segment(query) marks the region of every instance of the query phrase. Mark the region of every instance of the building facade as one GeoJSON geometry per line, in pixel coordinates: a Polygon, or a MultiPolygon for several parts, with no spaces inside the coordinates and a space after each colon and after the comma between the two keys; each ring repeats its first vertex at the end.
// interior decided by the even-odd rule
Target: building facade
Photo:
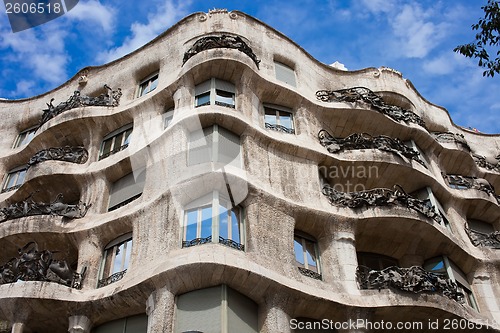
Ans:
{"type": "Polygon", "coordinates": [[[1,102],[0,168],[3,176],[0,204],[0,330],[8,332],[304,332],[437,331],[500,331],[500,254],[500,198],[494,189],[500,187],[500,136],[472,132],[453,124],[446,110],[429,102],[399,72],[383,67],[347,72],[322,64],[281,33],[240,11],[215,10],[188,16],[142,48],[105,66],[85,68],[57,89],[30,99],[1,102]]]}

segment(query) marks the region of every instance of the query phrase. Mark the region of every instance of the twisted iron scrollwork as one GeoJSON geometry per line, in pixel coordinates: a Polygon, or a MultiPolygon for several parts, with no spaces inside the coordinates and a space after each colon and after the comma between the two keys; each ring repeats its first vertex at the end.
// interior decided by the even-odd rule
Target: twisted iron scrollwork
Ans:
{"type": "Polygon", "coordinates": [[[98,288],[100,288],[121,280],[124,276],[126,274],[127,270],[125,268],[125,270],[115,273],[106,278],[104,278],[98,281],[97,289],[98,288]]]}
{"type": "Polygon", "coordinates": [[[33,193],[23,201],[12,204],[7,207],[0,209],[0,222],[4,222],[8,220],[29,216],[42,215],[47,215],[67,217],[72,219],[77,218],[81,218],[85,216],[87,211],[91,205],[81,202],[77,204],[67,204],[62,201],[64,195],[59,194],[54,201],[50,203],[36,202],[33,199],[33,193]]]}
{"type": "Polygon", "coordinates": [[[500,173],[500,155],[497,156],[496,159],[499,163],[494,164],[486,160],[486,157],[479,155],[475,154],[471,154],[476,164],[480,167],[493,171],[500,173]]]}
{"type": "Polygon", "coordinates": [[[184,241],[182,242],[182,246],[183,248],[188,247],[204,244],[212,242],[212,236],[209,236],[205,238],[196,238],[189,241],[184,241]]]}
{"type": "Polygon", "coordinates": [[[482,191],[493,196],[499,203],[499,197],[497,196],[493,187],[486,179],[457,175],[443,174],[443,177],[451,188],[460,189],[473,189],[482,191]]]}
{"type": "Polygon", "coordinates": [[[379,112],[390,117],[396,121],[403,121],[407,123],[412,122],[417,124],[425,128],[425,123],[421,117],[411,111],[398,106],[386,104],[381,97],[369,89],[364,87],[352,87],[354,88],[342,89],[333,91],[325,90],[320,90],[316,92],[317,99],[324,102],[349,102],[351,103],[361,101],[368,103],[379,112]]]}
{"type": "Polygon", "coordinates": [[[291,134],[294,134],[295,132],[293,128],[289,128],[281,125],[271,124],[266,122],[265,124],[265,128],[268,129],[274,130],[280,132],[291,134]]]}
{"type": "Polygon", "coordinates": [[[260,60],[258,60],[252,49],[248,46],[242,38],[238,36],[222,35],[220,36],[209,36],[203,37],[197,40],[190,49],[185,52],[183,59],[183,65],[192,57],[197,54],[205,50],[213,49],[218,48],[224,48],[235,49],[245,54],[251,58],[259,69],[260,60]]]}
{"type": "Polygon", "coordinates": [[[450,132],[433,132],[435,133],[431,133],[434,137],[437,142],[445,143],[452,142],[462,145],[465,148],[470,151],[470,147],[467,142],[463,134],[454,133],[450,132]]]}
{"type": "Polygon", "coordinates": [[[22,248],[18,250],[19,258],[13,258],[0,267],[0,284],[14,283],[19,280],[26,281],[45,281],[59,283],[76,289],[80,289],[85,275],[86,267],[84,267],[80,273],[75,272],[68,264],[65,260],[57,260],[53,258],[55,253],[48,250],[39,251],[37,242],[30,242],[22,248]]]}
{"type": "MultiPolygon", "coordinates": [[[[189,241],[183,241],[182,243],[182,248],[189,247],[204,244],[211,243],[212,241],[212,236],[209,236],[205,238],[196,238],[189,241]]],[[[226,239],[221,236],[219,236],[219,244],[220,244],[242,251],[244,251],[244,245],[229,239],[226,239]]]]}
{"type": "Polygon", "coordinates": [[[226,239],[221,236],[219,236],[219,243],[226,246],[242,251],[244,251],[244,245],[229,239],[226,239]]]}
{"type": "Polygon", "coordinates": [[[88,158],[88,151],[83,147],[74,147],[66,146],[64,147],[50,148],[42,150],[38,152],[29,160],[28,165],[30,167],[38,163],[49,160],[56,160],[74,163],[82,164],[86,162],[88,158]]]}
{"type": "Polygon", "coordinates": [[[100,106],[115,107],[119,105],[119,102],[122,95],[121,89],[113,90],[109,86],[105,85],[103,86],[107,89],[107,93],[104,93],[96,97],[81,95],[80,91],[75,91],[71,97],[66,101],[61,103],[56,106],[53,105],[54,98],[51,99],[49,103],[47,103],[47,109],[43,110],[43,114],[40,122],[40,126],[47,122],[49,120],[64,112],[74,108],[86,106],[100,106]]]}
{"type": "Polygon", "coordinates": [[[374,137],[365,133],[354,133],[345,138],[336,138],[329,134],[326,130],[322,129],[317,135],[322,146],[326,147],[330,153],[337,153],[345,150],[376,149],[390,152],[409,159],[414,160],[427,168],[424,162],[420,157],[420,153],[414,149],[404,144],[401,140],[382,135],[374,137]]]}
{"type": "Polygon", "coordinates": [[[470,239],[472,244],[477,247],[479,246],[484,247],[488,247],[496,249],[500,249],[500,231],[495,231],[490,233],[486,233],[471,229],[466,226],[465,230],[468,235],[470,239]]]}
{"type": "Polygon", "coordinates": [[[357,192],[351,192],[347,193],[338,191],[329,185],[324,185],[322,191],[322,192],[328,199],[332,205],[338,205],[353,208],[360,208],[368,206],[384,206],[397,205],[411,209],[416,211],[427,217],[432,219],[438,223],[442,223],[442,217],[435,208],[429,201],[420,200],[409,195],[399,185],[395,185],[393,190],[384,188],[378,188],[370,190],[357,192]]]}
{"type": "Polygon", "coordinates": [[[304,275],[311,278],[319,280],[322,280],[322,275],[314,271],[307,269],[303,267],[298,267],[299,272],[304,275]]]}
{"type": "Polygon", "coordinates": [[[357,281],[360,289],[380,289],[394,288],[403,291],[418,293],[427,292],[436,293],[440,293],[460,303],[464,303],[464,294],[457,290],[457,285],[444,275],[427,271],[421,267],[415,266],[408,268],[404,268],[393,266],[380,270],[373,270],[365,266],[358,266],[356,273],[357,281]]]}

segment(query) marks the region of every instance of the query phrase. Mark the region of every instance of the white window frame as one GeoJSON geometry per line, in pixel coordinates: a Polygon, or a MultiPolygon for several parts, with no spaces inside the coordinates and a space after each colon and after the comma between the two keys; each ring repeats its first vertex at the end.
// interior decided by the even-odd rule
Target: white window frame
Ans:
{"type": "Polygon", "coordinates": [[[36,131],[38,128],[38,126],[34,126],[24,130],[19,133],[16,138],[12,147],[12,148],[16,148],[24,146],[28,144],[34,138],[36,131]],[[25,139],[28,138],[28,140],[25,139]]]}
{"type": "Polygon", "coordinates": [[[201,236],[202,222],[202,208],[210,207],[212,212],[211,219],[211,243],[219,243],[219,237],[221,237],[225,240],[232,241],[243,246],[240,250],[244,250],[245,244],[245,232],[244,209],[239,205],[233,205],[231,199],[222,194],[217,190],[215,190],[200,198],[193,201],[184,207],[182,229],[182,247],[190,247],[193,245],[187,245],[188,242],[202,238],[201,236]],[[232,220],[231,213],[228,214],[228,223],[227,238],[220,235],[220,221],[219,217],[221,216],[220,206],[224,206],[227,212],[234,212],[238,220],[239,232],[238,231],[239,242],[232,239],[232,220]],[[197,210],[196,233],[196,238],[187,240],[188,218],[188,213],[192,212],[197,210]]]}
{"type": "Polygon", "coordinates": [[[190,137],[188,140],[187,161],[187,165],[190,166],[207,163],[211,163],[221,165],[225,165],[227,164],[221,161],[222,154],[219,154],[220,149],[219,144],[221,136],[225,136],[223,132],[225,132],[229,135],[234,135],[234,137],[238,137],[239,152],[237,157],[229,162],[228,164],[240,168],[242,167],[242,157],[241,140],[239,136],[232,132],[216,124],[212,126],[207,127],[195,132],[192,132],[192,135],[196,135],[193,133],[198,133],[203,130],[205,141],[208,136],[204,131],[211,131],[211,142],[206,142],[206,144],[210,146],[210,152],[211,158],[210,160],[193,163],[190,162],[190,154],[195,153],[192,151],[195,147],[190,146],[193,144],[190,137]]]}
{"type": "Polygon", "coordinates": [[[303,268],[321,275],[320,252],[319,254],[318,242],[313,237],[298,230],[294,230],[294,257],[296,265],[303,268]],[[314,249],[314,253],[316,260],[316,265],[315,269],[311,269],[307,259],[307,253],[308,253],[307,249],[306,242],[312,243],[314,249]],[[300,243],[295,240],[296,237],[301,239],[300,245],[302,248],[302,257],[304,264],[300,263],[297,259],[297,254],[295,250],[295,242],[300,243]]]}
{"type": "MultiPolygon", "coordinates": [[[[98,287],[101,282],[102,281],[109,278],[115,274],[123,273],[124,276],[130,266],[131,258],[132,257],[133,241],[132,233],[127,233],[117,238],[108,244],[104,249],[102,256],[99,272],[98,287]],[[114,267],[115,261],[117,256],[116,251],[122,244],[125,244],[124,249],[124,257],[121,263],[120,269],[114,273],[114,267]],[[106,265],[106,259],[109,251],[113,251],[111,257],[110,272],[108,273],[104,272],[106,265]],[[128,247],[130,247],[130,256],[128,261],[124,260],[126,258],[127,254],[128,247]],[[106,274],[108,276],[103,276],[106,274]]],[[[100,287],[102,287],[111,284],[108,283],[100,287]]],[[[124,277],[122,276],[120,279],[124,277]]]]}
{"type": "Polygon", "coordinates": [[[103,138],[100,149],[99,156],[99,160],[104,159],[118,152],[127,148],[130,142],[133,131],[133,123],[124,126],[110,133],[103,138]],[[106,144],[111,139],[111,148],[108,153],[104,154],[104,148],[106,144]],[[116,142],[117,137],[129,131],[131,132],[127,135],[122,135],[120,142],[116,142]]]}
{"type": "Polygon", "coordinates": [[[195,107],[199,107],[207,105],[217,105],[230,108],[235,108],[236,104],[236,92],[235,85],[232,83],[227,81],[221,80],[215,78],[211,78],[211,79],[203,82],[195,86],[195,107]],[[220,91],[232,95],[232,102],[230,103],[222,102],[217,100],[218,95],[218,91],[220,91]],[[206,96],[209,95],[209,102],[199,103],[200,96],[206,96]]]}
{"type": "Polygon", "coordinates": [[[144,79],[139,83],[137,97],[141,97],[146,95],[148,94],[157,88],[158,84],[159,76],[159,72],[155,72],[144,79]]]}
{"type": "Polygon", "coordinates": [[[7,192],[10,191],[17,189],[23,185],[21,184],[24,184],[26,177],[26,173],[28,169],[27,165],[23,165],[9,171],[4,180],[1,193],[7,192]],[[15,178],[14,184],[11,186],[7,187],[12,178],[15,178]],[[19,176],[23,173],[23,177],[21,182],[19,182],[19,176]]]}
{"type": "Polygon", "coordinates": [[[288,108],[276,105],[270,104],[263,104],[264,112],[264,124],[265,128],[270,129],[281,132],[291,134],[295,134],[294,115],[293,111],[288,108]],[[287,113],[290,117],[291,127],[283,126],[280,121],[280,112],[287,113]],[[266,122],[266,116],[273,116],[266,113],[269,109],[269,111],[274,111],[275,120],[276,124],[271,124],[266,122]]]}

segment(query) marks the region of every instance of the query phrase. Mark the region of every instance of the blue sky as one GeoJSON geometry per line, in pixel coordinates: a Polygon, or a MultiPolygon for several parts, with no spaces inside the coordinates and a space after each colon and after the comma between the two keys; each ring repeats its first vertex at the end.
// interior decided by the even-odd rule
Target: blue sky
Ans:
{"type": "Polygon", "coordinates": [[[257,18],[285,34],[320,61],[329,64],[339,60],[350,70],[384,66],[399,70],[427,100],[448,109],[455,124],[473,127],[485,133],[500,133],[500,75],[494,78],[485,78],[475,62],[451,51],[456,45],[472,41],[475,35],[470,26],[483,16],[481,8],[487,0],[426,1],[380,0],[331,0],[317,1],[309,0],[195,1],[162,0],[138,1],[110,0],[80,0],[77,6],[66,15],[38,27],[17,33],[11,32],[4,5],[0,14],[0,97],[11,99],[25,98],[41,94],[62,84],[83,67],[103,64],[118,58],[143,45],[190,13],[219,8],[242,11],[257,18]]]}

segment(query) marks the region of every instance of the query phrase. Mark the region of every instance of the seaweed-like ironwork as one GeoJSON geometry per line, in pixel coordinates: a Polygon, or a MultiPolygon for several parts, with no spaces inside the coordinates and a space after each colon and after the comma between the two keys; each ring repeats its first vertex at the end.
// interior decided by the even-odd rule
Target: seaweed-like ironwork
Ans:
{"type": "Polygon", "coordinates": [[[326,130],[322,129],[317,135],[322,146],[326,147],[330,153],[336,153],[347,150],[372,149],[376,149],[393,153],[401,157],[405,157],[415,161],[427,168],[424,162],[420,157],[420,153],[414,149],[406,145],[399,139],[382,135],[374,137],[366,133],[354,133],[344,138],[336,138],[329,134],[326,130]]]}
{"type": "Polygon", "coordinates": [[[125,268],[125,270],[115,273],[106,278],[104,278],[98,281],[97,289],[98,288],[100,288],[121,280],[124,276],[126,274],[127,270],[125,268]]]}
{"type": "Polygon", "coordinates": [[[385,188],[378,188],[370,190],[355,192],[340,192],[327,184],[323,186],[322,192],[328,199],[332,205],[349,207],[350,208],[360,208],[368,206],[386,206],[397,205],[411,209],[416,211],[427,217],[432,219],[438,223],[442,223],[442,217],[430,202],[418,199],[411,196],[406,193],[401,186],[395,185],[393,190],[385,188]]]}
{"type": "Polygon", "coordinates": [[[220,48],[224,48],[235,49],[245,54],[251,58],[258,68],[259,68],[260,59],[259,61],[253,51],[240,36],[224,35],[218,36],[206,36],[201,38],[196,41],[190,49],[185,52],[183,59],[183,65],[192,57],[197,54],[203,51],[211,49],[220,48]]]}
{"type": "Polygon", "coordinates": [[[96,97],[81,95],[80,91],[75,91],[72,96],[71,95],[67,101],[61,103],[56,106],[53,105],[54,98],[51,99],[49,103],[47,103],[47,109],[43,110],[43,114],[39,124],[41,126],[51,119],[64,112],[74,108],[88,106],[98,106],[115,107],[119,105],[119,102],[122,95],[121,89],[113,90],[106,84],[103,86],[107,89],[107,93],[103,93],[96,97]]]}
{"type": "Polygon", "coordinates": [[[30,167],[44,161],[51,160],[56,160],[74,163],[82,164],[86,162],[88,158],[88,152],[85,148],[80,146],[76,147],[64,146],[66,147],[55,147],[42,150],[38,152],[29,160],[28,165],[30,167]]]}
{"type": "Polygon", "coordinates": [[[212,236],[209,236],[205,238],[196,238],[189,241],[184,241],[182,242],[182,246],[183,248],[188,247],[204,244],[206,244],[212,242],[212,236]]]}
{"type": "Polygon", "coordinates": [[[420,293],[440,293],[460,303],[464,303],[464,294],[457,290],[457,285],[444,275],[427,271],[421,267],[415,266],[407,268],[403,268],[395,266],[388,267],[382,270],[374,270],[364,266],[358,266],[356,274],[357,281],[360,289],[379,289],[377,290],[392,288],[407,292],[420,293]]]}
{"type": "Polygon", "coordinates": [[[437,142],[445,143],[452,142],[460,145],[469,151],[470,151],[470,147],[467,142],[463,134],[454,133],[450,132],[434,132],[432,133],[431,133],[437,142]]]}
{"type": "Polygon", "coordinates": [[[443,174],[443,177],[451,188],[463,190],[466,189],[473,189],[482,191],[488,194],[493,196],[499,203],[500,201],[499,197],[496,194],[494,189],[492,185],[485,179],[473,177],[458,175],[443,174]]]}
{"type": "Polygon", "coordinates": [[[265,128],[284,133],[293,134],[295,133],[295,130],[292,128],[285,127],[285,126],[268,123],[266,121],[265,126],[265,128]]]}
{"type": "Polygon", "coordinates": [[[29,216],[44,215],[60,216],[70,218],[72,219],[84,217],[91,204],[80,202],[77,204],[68,204],[63,202],[63,194],[58,194],[55,200],[50,203],[37,202],[33,200],[34,192],[27,197],[27,198],[22,201],[12,204],[7,207],[0,209],[0,222],[4,222],[8,220],[29,216]]]}
{"type": "Polygon", "coordinates": [[[480,167],[493,171],[500,173],[500,155],[497,156],[496,159],[499,163],[494,164],[486,160],[486,157],[476,154],[472,154],[472,156],[476,164],[480,167]]]}
{"type": "Polygon", "coordinates": [[[472,244],[477,247],[488,247],[496,249],[500,249],[500,231],[495,231],[490,233],[486,233],[471,229],[466,226],[465,230],[468,235],[470,239],[472,244]]]}
{"type": "Polygon", "coordinates": [[[37,243],[33,241],[18,250],[19,257],[11,259],[6,263],[0,267],[0,284],[14,283],[19,280],[26,281],[44,281],[53,282],[68,286],[76,289],[80,289],[86,272],[86,267],[83,267],[80,273],[75,272],[68,264],[65,260],[58,260],[54,259],[54,252],[47,250],[39,250],[37,243]]]}
{"type": "Polygon", "coordinates": [[[407,123],[415,123],[425,128],[425,123],[422,118],[410,110],[408,110],[398,106],[386,104],[381,97],[366,87],[355,87],[351,88],[343,89],[333,91],[329,90],[320,90],[316,92],[317,99],[324,102],[349,102],[351,103],[361,101],[368,103],[377,111],[397,121],[403,121],[407,123]]]}
{"type": "Polygon", "coordinates": [[[322,275],[316,272],[309,269],[307,269],[303,267],[298,267],[299,272],[304,275],[311,278],[319,280],[322,280],[322,275]]]}
{"type": "Polygon", "coordinates": [[[242,251],[244,251],[244,245],[229,239],[226,239],[221,236],[219,236],[219,243],[226,246],[242,251]]]}

